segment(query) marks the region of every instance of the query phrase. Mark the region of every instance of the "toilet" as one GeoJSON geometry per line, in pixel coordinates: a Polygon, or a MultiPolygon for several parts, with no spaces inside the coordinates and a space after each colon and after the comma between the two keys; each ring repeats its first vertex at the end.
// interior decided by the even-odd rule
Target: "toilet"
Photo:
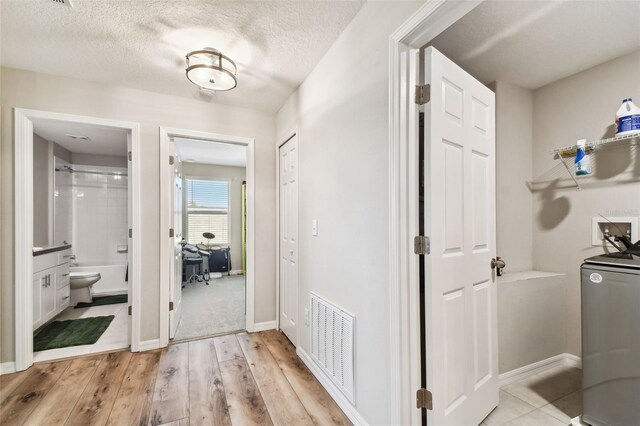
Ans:
{"type": "Polygon", "coordinates": [[[73,306],[80,302],[87,303],[92,303],[92,293],[91,289],[92,285],[99,281],[101,277],[100,273],[96,272],[70,272],[70,305],[73,306]]]}

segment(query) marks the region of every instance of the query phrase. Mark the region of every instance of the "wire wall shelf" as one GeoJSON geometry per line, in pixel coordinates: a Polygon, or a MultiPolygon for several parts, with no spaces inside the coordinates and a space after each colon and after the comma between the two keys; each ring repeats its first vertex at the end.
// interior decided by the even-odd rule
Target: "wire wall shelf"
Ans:
{"type": "MultiPolygon", "coordinates": [[[[640,168],[640,155],[638,148],[640,145],[640,131],[634,133],[619,135],[609,138],[586,142],[585,147],[585,153],[591,156],[592,167],[593,169],[591,175],[576,176],[574,168],[574,160],[577,149],[577,145],[568,146],[550,151],[555,159],[560,161],[556,166],[534,179],[530,184],[532,190],[540,189],[548,184],[554,183],[559,188],[574,188],[580,191],[581,185],[594,184],[601,180],[608,174],[603,172],[605,164],[610,158],[599,158],[602,156],[593,154],[627,146],[629,150],[630,161],[635,156],[636,168],[640,168]]],[[[629,177],[630,182],[638,181],[638,177],[632,171],[629,177]]]]}

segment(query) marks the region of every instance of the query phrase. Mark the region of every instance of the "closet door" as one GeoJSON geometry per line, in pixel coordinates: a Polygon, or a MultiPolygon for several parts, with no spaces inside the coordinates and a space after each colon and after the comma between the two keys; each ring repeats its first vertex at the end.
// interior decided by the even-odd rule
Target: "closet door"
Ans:
{"type": "Polygon", "coordinates": [[[297,143],[297,137],[295,136],[279,148],[279,286],[280,328],[293,344],[297,345],[297,334],[298,288],[298,216],[297,143]]]}

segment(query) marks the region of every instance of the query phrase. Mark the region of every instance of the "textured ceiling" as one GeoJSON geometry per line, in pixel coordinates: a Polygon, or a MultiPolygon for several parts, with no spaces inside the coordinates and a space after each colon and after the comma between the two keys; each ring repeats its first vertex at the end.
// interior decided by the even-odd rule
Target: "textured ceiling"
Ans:
{"type": "Polygon", "coordinates": [[[242,145],[180,138],[173,138],[176,145],[176,149],[180,161],[204,164],[245,167],[246,165],[246,147],[242,145]]]}
{"type": "Polygon", "coordinates": [[[485,83],[502,80],[530,89],[534,89],[636,50],[640,48],[640,1],[488,1],[480,5],[435,39],[432,45],[474,76],[485,83]]]}
{"type": "Polygon", "coordinates": [[[268,111],[277,111],[287,98],[304,79],[359,10],[363,1],[170,1],[113,1],[73,0],[74,8],[56,4],[50,0],[0,0],[1,61],[2,66],[125,86],[129,87],[268,111]],[[230,92],[216,94],[211,98],[201,94],[185,77],[185,53],[205,47],[215,47],[238,63],[238,87],[230,92]]]}
{"type": "Polygon", "coordinates": [[[75,123],[51,120],[34,120],[34,133],[40,136],[46,140],[55,142],[73,153],[117,156],[126,157],[127,153],[127,138],[128,130],[80,123],[75,123]],[[67,135],[83,136],[87,136],[90,140],[80,140],[71,138],[67,135]]]}

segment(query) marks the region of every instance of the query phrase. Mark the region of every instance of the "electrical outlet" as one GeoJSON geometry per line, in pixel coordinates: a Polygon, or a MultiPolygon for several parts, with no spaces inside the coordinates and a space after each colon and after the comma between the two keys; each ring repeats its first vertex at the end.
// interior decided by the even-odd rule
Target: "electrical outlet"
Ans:
{"type": "Polygon", "coordinates": [[[304,322],[306,326],[309,326],[309,310],[310,309],[306,308],[304,310],[304,322]]]}
{"type": "Polygon", "coordinates": [[[312,222],[312,236],[318,236],[318,221],[317,219],[313,219],[312,222]]]}

